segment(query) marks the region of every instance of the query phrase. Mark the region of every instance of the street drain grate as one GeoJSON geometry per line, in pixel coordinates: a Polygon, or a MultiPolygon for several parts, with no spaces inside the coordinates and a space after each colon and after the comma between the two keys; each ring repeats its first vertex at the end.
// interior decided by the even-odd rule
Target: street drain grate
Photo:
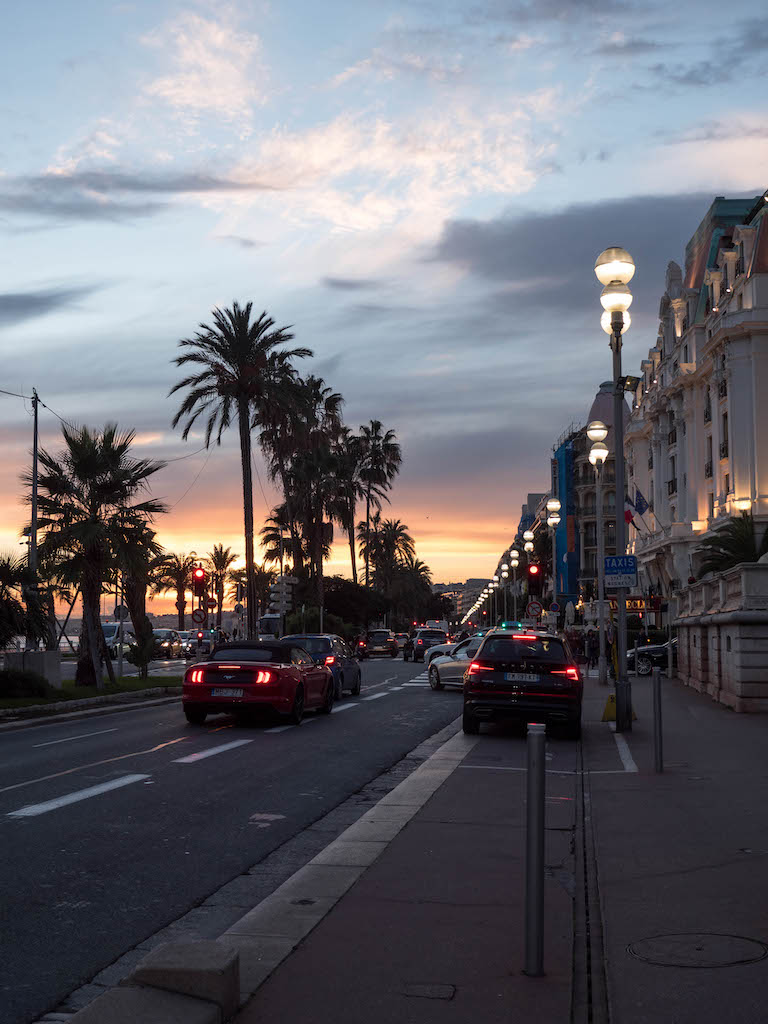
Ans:
{"type": "Polygon", "coordinates": [[[401,992],[405,997],[445,1000],[452,1000],[457,988],[453,985],[447,984],[407,984],[401,992]]]}
{"type": "Polygon", "coordinates": [[[762,960],[768,956],[768,945],[760,941],[744,937],[717,933],[687,933],[655,936],[627,945],[627,951],[636,958],[655,965],[690,968],[714,968],[748,964],[762,960]]]}

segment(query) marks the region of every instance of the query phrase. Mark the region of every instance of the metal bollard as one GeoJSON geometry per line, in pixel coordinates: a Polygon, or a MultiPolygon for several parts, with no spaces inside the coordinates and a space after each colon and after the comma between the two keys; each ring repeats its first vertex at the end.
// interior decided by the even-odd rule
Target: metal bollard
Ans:
{"type": "Polygon", "coordinates": [[[664,769],[663,760],[662,710],[661,689],[661,669],[656,666],[653,670],[653,710],[654,732],[654,760],[656,773],[663,773],[664,769]]]}
{"type": "Polygon", "coordinates": [[[525,937],[526,945],[524,973],[531,977],[543,976],[544,881],[545,841],[545,724],[529,723],[527,731],[527,807],[525,937]]]}

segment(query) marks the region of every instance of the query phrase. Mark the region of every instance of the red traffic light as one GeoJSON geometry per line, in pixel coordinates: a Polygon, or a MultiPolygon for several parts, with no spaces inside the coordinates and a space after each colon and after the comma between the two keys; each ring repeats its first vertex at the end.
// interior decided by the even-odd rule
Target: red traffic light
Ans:
{"type": "Polygon", "coordinates": [[[201,567],[197,567],[194,571],[194,577],[200,580],[204,579],[205,575],[205,570],[201,567]]]}
{"type": "Polygon", "coordinates": [[[197,638],[198,640],[202,640],[204,636],[204,632],[199,630],[197,633],[197,638]]]}
{"type": "Polygon", "coordinates": [[[539,566],[535,564],[531,564],[528,568],[529,575],[537,575],[540,571],[539,566]]]}

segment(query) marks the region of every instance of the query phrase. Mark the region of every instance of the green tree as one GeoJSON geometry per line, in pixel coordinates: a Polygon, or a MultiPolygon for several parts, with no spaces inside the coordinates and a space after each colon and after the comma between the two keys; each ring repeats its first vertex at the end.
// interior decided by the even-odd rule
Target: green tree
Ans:
{"type": "Polygon", "coordinates": [[[705,539],[696,553],[703,557],[698,573],[703,576],[710,572],[718,573],[723,572],[741,563],[755,563],[768,552],[768,526],[764,531],[759,543],[752,514],[744,511],[739,518],[731,518],[725,526],[720,529],[712,536],[705,539]]]}
{"type": "Polygon", "coordinates": [[[0,648],[9,646],[19,637],[24,636],[33,641],[46,640],[48,633],[48,624],[45,609],[36,596],[34,591],[35,575],[30,569],[25,559],[11,554],[2,554],[0,558],[0,648]]]}
{"type": "Polygon", "coordinates": [[[230,309],[215,308],[212,313],[213,325],[201,324],[193,337],[178,342],[185,352],[174,361],[178,367],[191,364],[199,369],[174,385],[169,394],[187,389],[187,393],[173,420],[173,427],[184,421],[182,436],[185,440],[198,419],[206,417],[205,444],[209,446],[213,438],[219,445],[223,433],[236,418],[239,433],[243,494],[247,613],[247,635],[252,638],[257,633],[254,570],[254,540],[251,431],[253,417],[262,418],[291,374],[292,360],[312,355],[311,350],[304,348],[285,349],[279,348],[294,338],[288,327],[276,328],[273,320],[264,312],[252,321],[252,303],[241,306],[235,301],[230,309]]]}
{"type": "Polygon", "coordinates": [[[172,592],[176,594],[175,604],[178,616],[177,629],[184,630],[185,624],[186,592],[192,589],[193,579],[192,574],[195,567],[198,563],[194,555],[167,553],[158,558],[153,565],[151,584],[152,592],[158,594],[172,592]]]}
{"type": "Polygon", "coordinates": [[[212,581],[217,603],[216,614],[216,626],[221,629],[222,616],[225,588],[230,568],[237,559],[237,555],[232,553],[229,547],[225,549],[222,544],[216,544],[207,559],[212,571],[212,581]]]}
{"type": "Polygon", "coordinates": [[[107,424],[103,431],[93,431],[86,427],[62,426],[64,448],[57,456],[41,449],[39,457],[38,491],[39,527],[44,534],[39,549],[41,558],[59,567],[60,577],[66,581],[78,579],[82,599],[83,621],[76,675],[77,685],[103,686],[101,664],[105,659],[112,682],[114,676],[100,623],[100,600],[104,581],[117,565],[118,553],[130,543],[130,537],[167,508],[157,500],[134,501],[139,492],[147,488],[149,478],[165,465],[160,461],[132,458],[130,453],[135,434],[131,431],[119,432],[116,424],[107,424]]]}
{"type": "Polygon", "coordinates": [[[383,425],[379,420],[371,420],[369,425],[363,425],[360,429],[359,441],[361,448],[360,478],[364,486],[366,502],[365,549],[367,553],[365,557],[365,585],[368,586],[370,581],[370,525],[372,502],[376,488],[387,490],[398,473],[402,461],[401,450],[393,430],[382,433],[383,425]]]}

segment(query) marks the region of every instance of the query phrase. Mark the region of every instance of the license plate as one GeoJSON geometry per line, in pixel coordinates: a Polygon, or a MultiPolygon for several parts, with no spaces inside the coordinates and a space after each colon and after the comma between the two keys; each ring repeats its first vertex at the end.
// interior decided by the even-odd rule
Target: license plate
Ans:
{"type": "Polygon", "coordinates": [[[532,683],[538,683],[540,679],[539,675],[520,673],[505,673],[504,680],[509,682],[532,683]]]}
{"type": "Polygon", "coordinates": [[[211,695],[215,697],[243,697],[245,691],[241,688],[212,688],[211,695]]]}

